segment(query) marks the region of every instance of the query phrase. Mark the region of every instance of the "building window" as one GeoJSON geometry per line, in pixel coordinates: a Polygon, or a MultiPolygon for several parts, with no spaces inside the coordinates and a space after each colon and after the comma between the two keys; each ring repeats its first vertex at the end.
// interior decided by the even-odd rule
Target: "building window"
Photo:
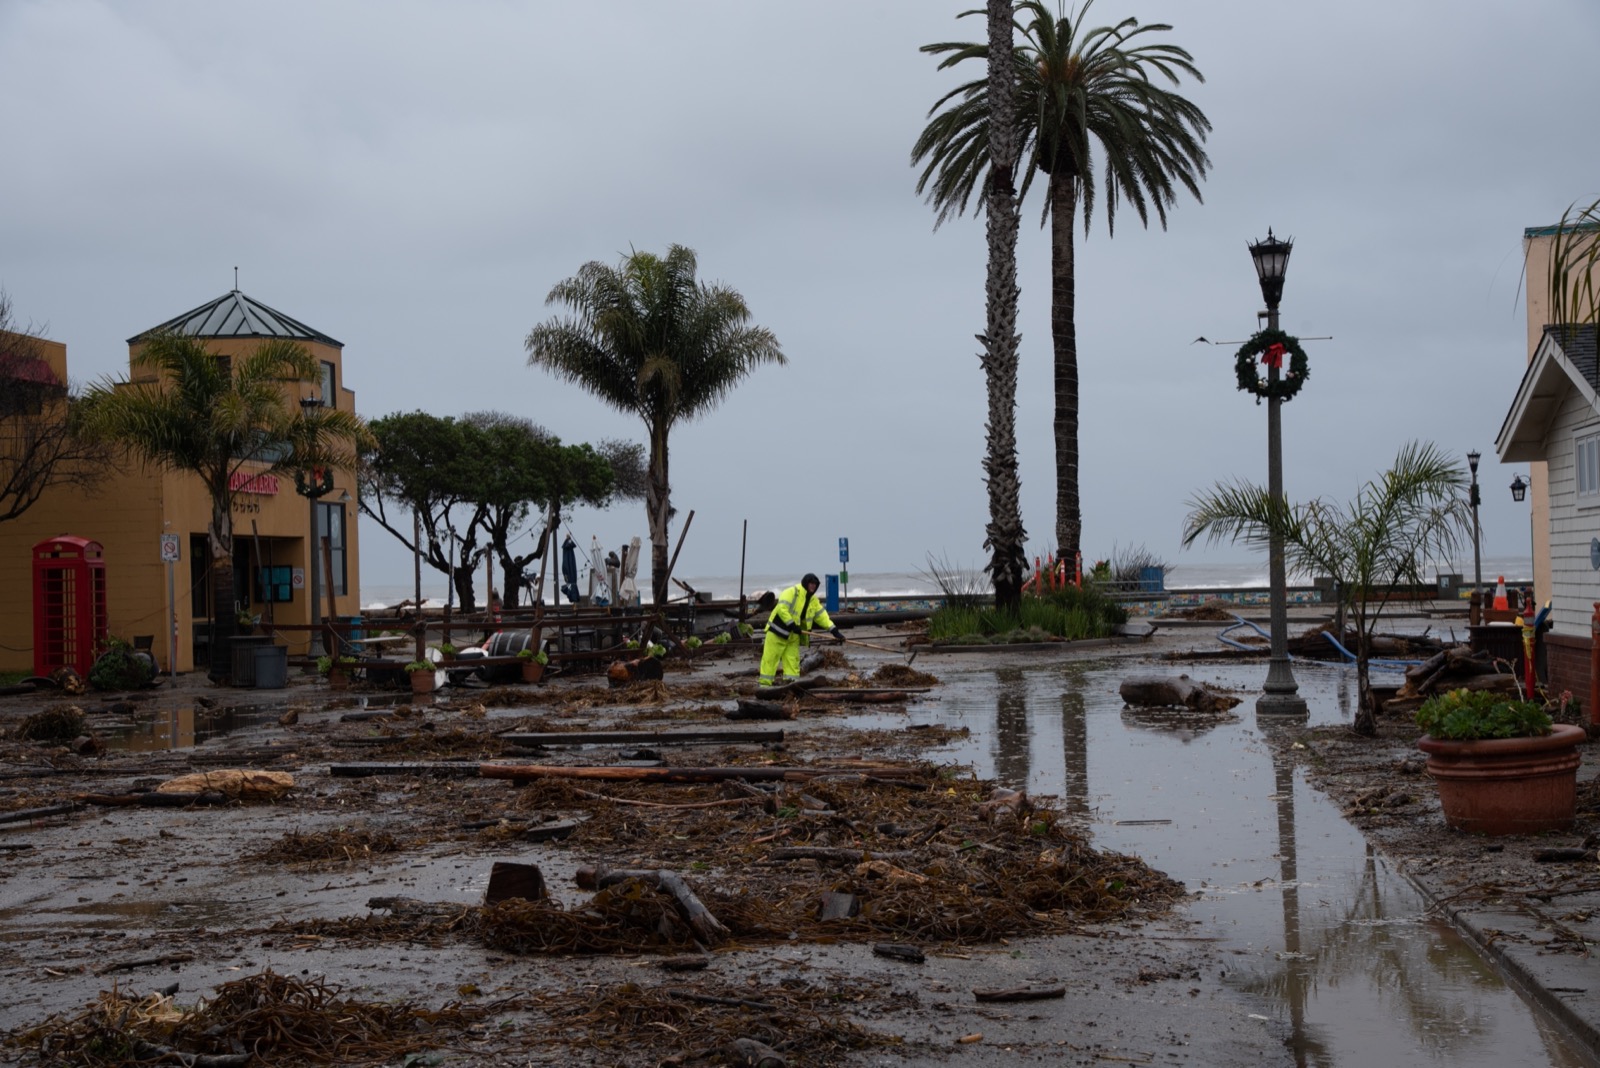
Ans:
{"type": "Polygon", "coordinates": [[[1592,433],[1575,439],[1575,495],[1580,498],[1592,498],[1600,496],[1600,433],[1592,433]]]}
{"type": "Polygon", "coordinates": [[[336,388],[337,388],[334,363],[330,361],[322,361],[320,365],[321,369],[320,390],[321,405],[329,407],[336,407],[336,388]]]}
{"type": "Polygon", "coordinates": [[[341,502],[329,503],[317,502],[317,515],[318,544],[315,548],[318,554],[318,566],[320,571],[322,559],[322,543],[326,540],[331,561],[330,567],[331,589],[335,595],[347,595],[345,507],[341,502]]]}

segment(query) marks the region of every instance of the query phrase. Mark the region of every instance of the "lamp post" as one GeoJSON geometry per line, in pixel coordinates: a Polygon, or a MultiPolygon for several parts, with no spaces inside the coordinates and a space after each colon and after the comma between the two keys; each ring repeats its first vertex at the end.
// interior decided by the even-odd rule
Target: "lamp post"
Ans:
{"type": "MultiPolygon", "coordinates": [[[[1269,539],[1270,623],[1270,661],[1263,694],[1255,706],[1258,714],[1307,715],[1307,702],[1298,695],[1298,686],[1291,669],[1287,648],[1286,582],[1283,539],[1275,530],[1269,539]]],[[[1267,327],[1270,332],[1279,330],[1279,309],[1288,261],[1293,242],[1276,239],[1269,228],[1269,238],[1249,244],[1267,311],[1267,327]]],[[[1268,486],[1270,496],[1275,505],[1286,508],[1283,484],[1281,426],[1281,400],[1275,388],[1280,378],[1280,367],[1274,362],[1268,362],[1268,486]]]]}
{"type": "MultiPolygon", "coordinates": [[[[295,476],[297,492],[308,499],[308,514],[307,563],[306,574],[310,597],[308,622],[313,629],[309,631],[308,651],[311,656],[328,650],[322,648],[321,632],[317,628],[320,612],[319,570],[317,556],[317,500],[332,489],[331,471],[319,468],[312,471],[297,471],[295,476]]],[[[303,413],[307,413],[321,406],[321,400],[312,396],[299,400],[303,413]]]]}
{"type": "Polygon", "coordinates": [[[1510,487],[1513,498],[1515,502],[1520,503],[1525,500],[1528,484],[1519,474],[1515,475],[1510,487]]]}
{"type": "Polygon", "coordinates": [[[1467,456],[1467,466],[1472,472],[1472,484],[1467,487],[1467,503],[1472,506],[1472,592],[1481,605],[1483,601],[1483,560],[1478,551],[1478,505],[1483,504],[1483,498],[1478,495],[1478,461],[1483,459],[1474,448],[1467,456]]]}

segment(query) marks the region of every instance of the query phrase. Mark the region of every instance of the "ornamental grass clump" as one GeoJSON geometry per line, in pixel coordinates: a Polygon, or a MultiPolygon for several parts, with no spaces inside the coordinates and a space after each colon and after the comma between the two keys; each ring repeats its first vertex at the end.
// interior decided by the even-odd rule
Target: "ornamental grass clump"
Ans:
{"type": "Polygon", "coordinates": [[[1127,612],[1102,591],[1090,584],[1083,587],[1068,586],[1038,594],[1023,594],[1018,612],[1014,614],[964,600],[940,608],[930,617],[928,631],[930,640],[969,644],[995,644],[1097,638],[1111,636],[1116,626],[1127,621],[1127,612]]]}
{"type": "Polygon", "coordinates": [[[1428,698],[1416,711],[1416,723],[1432,738],[1448,741],[1465,741],[1543,736],[1551,731],[1553,720],[1539,703],[1534,701],[1509,699],[1503,694],[1457,689],[1428,698]]]}

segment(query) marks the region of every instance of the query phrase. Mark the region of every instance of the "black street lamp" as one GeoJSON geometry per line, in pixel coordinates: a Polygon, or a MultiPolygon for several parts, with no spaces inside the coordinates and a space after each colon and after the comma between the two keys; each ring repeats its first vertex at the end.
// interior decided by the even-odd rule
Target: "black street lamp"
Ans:
{"type": "MultiPolygon", "coordinates": [[[[1276,531],[1269,538],[1270,630],[1270,655],[1268,675],[1256,707],[1258,714],[1307,715],[1307,702],[1298,695],[1298,686],[1291,669],[1287,648],[1286,578],[1283,540],[1276,531]]],[[[1279,309],[1288,261],[1294,241],[1275,239],[1270,228],[1268,239],[1249,243],[1249,247],[1258,275],[1261,291],[1267,306],[1267,327],[1270,332],[1279,330],[1279,309]]],[[[1281,400],[1276,391],[1281,372],[1276,362],[1268,362],[1268,489],[1273,501],[1286,508],[1283,484],[1281,430],[1281,400]]]]}
{"type": "Polygon", "coordinates": [[[1520,503],[1524,501],[1527,493],[1528,483],[1522,479],[1520,473],[1515,475],[1510,487],[1514,501],[1520,503]]]}
{"type": "Polygon", "coordinates": [[[1481,500],[1477,477],[1481,455],[1474,449],[1467,454],[1467,458],[1471,475],[1469,490],[1469,502],[1472,513],[1473,523],[1474,577],[1474,593],[1482,602],[1482,586],[1480,544],[1479,508],[1481,500]]]}

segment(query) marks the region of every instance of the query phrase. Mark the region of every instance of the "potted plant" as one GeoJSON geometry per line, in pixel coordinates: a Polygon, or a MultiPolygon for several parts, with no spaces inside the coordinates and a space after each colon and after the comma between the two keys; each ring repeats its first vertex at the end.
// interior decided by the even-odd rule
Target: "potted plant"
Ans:
{"type": "Polygon", "coordinates": [[[542,650],[535,651],[531,648],[524,648],[518,652],[517,656],[521,662],[523,681],[530,683],[537,683],[541,681],[549,659],[547,653],[542,650]]]}
{"type": "Polygon", "coordinates": [[[433,692],[435,686],[437,666],[431,661],[424,659],[411,662],[405,665],[405,669],[409,676],[413,694],[427,694],[433,692]]]}
{"type": "Polygon", "coordinates": [[[330,689],[347,690],[350,685],[350,673],[356,662],[356,658],[346,655],[335,658],[323,654],[317,658],[317,670],[326,677],[330,689]]]}
{"type": "Polygon", "coordinates": [[[1437,783],[1446,823],[1460,830],[1490,835],[1523,834],[1569,828],[1575,819],[1577,770],[1581,759],[1577,747],[1587,736],[1577,725],[1555,724],[1540,703],[1491,692],[1458,689],[1429,698],[1416,712],[1416,722],[1426,732],[1417,743],[1428,756],[1427,769],[1437,783]]]}

